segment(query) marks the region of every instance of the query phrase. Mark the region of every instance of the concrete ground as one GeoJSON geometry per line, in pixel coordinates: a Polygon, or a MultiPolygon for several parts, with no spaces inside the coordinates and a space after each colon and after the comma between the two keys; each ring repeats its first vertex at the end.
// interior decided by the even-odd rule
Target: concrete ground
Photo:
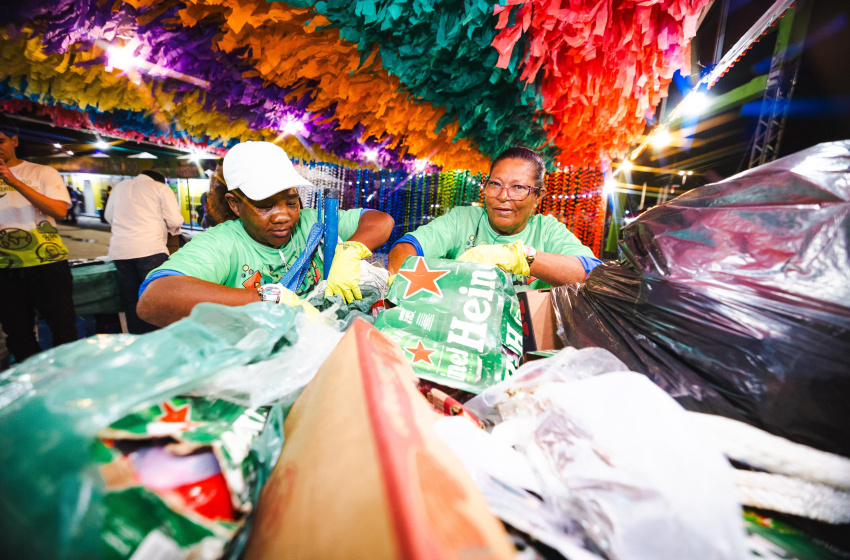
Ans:
{"type": "Polygon", "coordinates": [[[57,222],[57,228],[63,241],[69,252],[69,260],[82,259],[91,259],[106,256],[108,252],[109,241],[111,237],[110,224],[104,224],[97,218],[79,217],[76,224],[67,224],[63,222],[57,222]]]}
{"type": "MultiPolygon", "coordinates": [[[[106,256],[108,252],[109,241],[111,237],[111,225],[102,223],[98,217],[79,216],[76,224],[70,224],[59,221],[56,226],[69,252],[69,260],[82,259],[93,259],[106,256]]],[[[182,235],[189,239],[200,230],[190,230],[184,227],[182,235]]]]}

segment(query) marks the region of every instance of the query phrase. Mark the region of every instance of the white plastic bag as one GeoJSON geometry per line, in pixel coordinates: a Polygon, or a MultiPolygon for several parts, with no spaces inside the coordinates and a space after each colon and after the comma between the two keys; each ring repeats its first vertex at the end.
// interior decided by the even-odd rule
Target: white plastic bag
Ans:
{"type": "MultiPolygon", "coordinates": [[[[555,510],[565,532],[574,537],[576,526],[584,530],[585,548],[614,560],[701,558],[707,560],[745,558],[746,552],[740,509],[735,498],[731,466],[707,438],[688,421],[687,413],[667,394],[642,375],[625,371],[625,366],[604,349],[566,349],[550,359],[533,362],[520,369],[516,376],[483,392],[466,404],[470,411],[493,422],[492,439],[523,453],[537,476],[544,511],[555,510]]],[[[552,546],[550,514],[535,517],[542,530],[531,535],[552,546]]],[[[525,492],[520,482],[516,484],[517,493],[525,492]]],[[[530,515],[542,508],[535,503],[530,515]]]]}

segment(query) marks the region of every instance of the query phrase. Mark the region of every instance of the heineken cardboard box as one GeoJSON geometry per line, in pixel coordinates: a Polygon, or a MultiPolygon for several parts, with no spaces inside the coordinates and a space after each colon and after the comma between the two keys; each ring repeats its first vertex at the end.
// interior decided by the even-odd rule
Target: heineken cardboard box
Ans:
{"type": "Polygon", "coordinates": [[[105,520],[101,533],[103,558],[108,560],[189,559],[211,560],[222,557],[252,510],[261,484],[272,465],[260,464],[259,440],[268,439],[279,442],[279,426],[283,416],[277,407],[250,409],[223,400],[203,397],[176,397],[126,416],[100,432],[92,450],[105,490],[103,501],[105,520]]]}
{"type": "Polygon", "coordinates": [[[522,354],[522,330],[517,296],[510,275],[493,266],[452,260],[409,257],[399,271],[386,299],[395,306],[382,312],[374,325],[398,344],[418,377],[464,391],[477,393],[515,373],[522,354]]]}
{"type": "Polygon", "coordinates": [[[554,310],[550,298],[551,292],[550,288],[540,290],[529,290],[518,293],[519,304],[522,322],[523,338],[523,349],[524,361],[535,358],[536,354],[529,354],[537,351],[544,351],[562,349],[563,345],[556,332],[557,325],[554,310]]]}

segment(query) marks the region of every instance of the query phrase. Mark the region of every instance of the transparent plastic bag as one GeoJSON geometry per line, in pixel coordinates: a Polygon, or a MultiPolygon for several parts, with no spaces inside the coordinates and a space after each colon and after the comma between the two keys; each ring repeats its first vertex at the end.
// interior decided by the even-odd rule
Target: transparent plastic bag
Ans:
{"type": "MultiPolygon", "coordinates": [[[[122,417],[188,391],[230,368],[262,360],[298,341],[295,320],[301,310],[259,302],[237,308],[200,303],[189,317],[160,330],[142,336],[122,335],[103,335],[64,345],[38,355],[0,374],[0,534],[4,534],[4,553],[15,558],[98,558],[102,553],[100,531],[105,519],[104,486],[91,453],[98,432],[122,417]]],[[[255,450],[264,457],[269,458],[274,451],[255,450]]]]}
{"type": "Polygon", "coordinates": [[[537,409],[537,405],[532,396],[536,387],[550,381],[570,381],[587,378],[604,373],[619,371],[630,371],[626,365],[607,350],[600,348],[590,348],[578,349],[571,347],[566,347],[550,358],[528,362],[519,368],[514,377],[486,389],[464,405],[468,410],[491,427],[503,420],[499,410],[505,410],[514,417],[524,408],[526,416],[535,416],[537,409]],[[504,398],[509,392],[511,399],[504,398]]]}
{"type": "Polygon", "coordinates": [[[527,475],[508,482],[498,471],[482,465],[479,470],[487,474],[481,490],[497,504],[511,503],[520,509],[524,500],[513,500],[510,495],[540,495],[542,503],[526,500],[526,511],[512,514],[528,520],[526,527],[539,528],[532,536],[560,550],[579,542],[589,552],[611,559],[667,559],[694,558],[713,559],[744,558],[745,554],[743,531],[733,489],[730,465],[705,436],[691,425],[683,408],[641,374],[619,371],[623,363],[601,349],[565,349],[554,357],[525,365],[515,377],[491,388],[466,403],[471,412],[492,422],[492,442],[522,452],[536,476],[538,487],[528,489],[527,475]],[[584,367],[563,367],[584,362],[584,367]]]}
{"type": "Polygon", "coordinates": [[[291,405],[301,390],[313,377],[321,365],[344,334],[323,320],[313,322],[302,313],[296,319],[298,343],[284,348],[268,359],[244,365],[235,366],[216,376],[208,383],[196,389],[192,393],[218,397],[251,408],[255,408],[274,403],[279,403],[287,407],[291,405]]]}

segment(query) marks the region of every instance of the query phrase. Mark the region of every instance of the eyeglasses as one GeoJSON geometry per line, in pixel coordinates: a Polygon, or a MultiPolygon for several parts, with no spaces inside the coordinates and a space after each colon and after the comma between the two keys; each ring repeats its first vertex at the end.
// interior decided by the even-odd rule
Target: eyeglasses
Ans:
{"type": "Polygon", "coordinates": [[[485,183],[484,190],[485,195],[490,196],[497,196],[501,193],[503,189],[507,189],[509,199],[515,201],[521,201],[526,199],[532,191],[533,192],[538,193],[540,189],[537,187],[522,185],[512,185],[506,186],[497,181],[490,180],[485,183]]]}

